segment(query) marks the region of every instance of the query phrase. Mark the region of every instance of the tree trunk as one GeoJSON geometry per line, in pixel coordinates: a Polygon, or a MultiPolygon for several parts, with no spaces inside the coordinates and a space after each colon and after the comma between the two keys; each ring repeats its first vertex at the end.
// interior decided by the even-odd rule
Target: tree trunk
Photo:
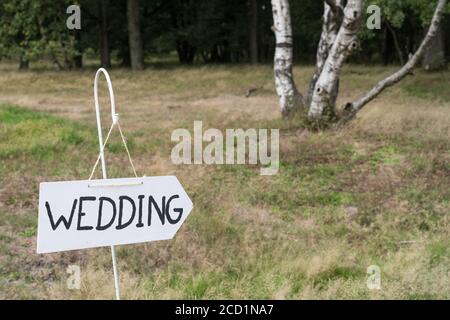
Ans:
{"type": "Polygon", "coordinates": [[[404,60],[403,53],[401,49],[397,34],[390,24],[386,20],[386,25],[392,36],[393,41],[395,46],[395,50],[396,50],[399,61],[401,65],[404,65],[404,60]]]}
{"type": "Polygon", "coordinates": [[[128,0],[127,3],[128,32],[131,66],[132,70],[140,70],[144,69],[143,45],[142,38],[140,22],[140,0],[128,0]]]}
{"type": "Polygon", "coordinates": [[[23,57],[20,58],[19,66],[19,70],[28,70],[29,68],[29,60],[23,57]]]}
{"type": "Polygon", "coordinates": [[[98,5],[98,14],[100,22],[99,28],[100,56],[100,60],[101,66],[107,68],[111,67],[111,62],[109,46],[108,25],[108,4],[109,6],[108,0],[99,0],[98,5]]]}
{"type": "Polygon", "coordinates": [[[358,33],[362,16],[362,0],[348,0],[347,4],[344,10],[344,19],[324,65],[323,69],[315,86],[309,111],[308,116],[313,119],[319,118],[324,116],[329,119],[335,118],[336,113],[335,106],[339,82],[340,72],[344,62],[354,49],[358,47],[357,33],[358,33]]]}
{"type": "Polygon", "coordinates": [[[73,66],[77,69],[81,69],[83,65],[82,59],[83,55],[81,44],[81,30],[77,29],[74,30],[75,40],[75,46],[76,52],[74,57],[73,58],[73,66]]]}
{"type": "Polygon", "coordinates": [[[276,43],[274,63],[275,83],[280,105],[282,116],[287,117],[291,115],[296,111],[303,106],[303,98],[298,91],[293,78],[293,39],[290,12],[289,4],[288,0],[271,0],[272,6],[274,24],[273,29],[275,33],[276,43]]]}
{"type": "Polygon", "coordinates": [[[256,64],[259,62],[258,55],[259,57],[258,50],[258,0],[250,0],[250,33],[249,37],[250,41],[249,46],[250,56],[250,60],[252,64],[256,64]]]}
{"type": "Polygon", "coordinates": [[[181,64],[191,64],[194,62],[195,54],[197,49],[193,46],[187,41],[183,40],[178,40],[176,44],[179,60],[181,64]]]}
{"type": "Polygon", "coordinates": [[[388,30],[385,23],[384,23],[383,28],[382,47],[382,51],[381,49],[382,55],[382,59],[383,65],[387,66],[389,63],[389,37],[388,30]]]}
{"type": "Polygon", "coordinates": [[[309,84],[309,88],[306,100],[306,105],[310,105],[315,87],[318,80],[323,70],[323,67],[328,57],[329,52],[336,38],[342,18],[342,0],[339,0],[337,4],[338,5],[330,6],[331,2],[324,1],[324,11],[322,29],[321,37],[318,46],[316,57],[316,65],[315,72],[309,84]]]}
{"type": "Polygon", "coordinates": [[[131,62],[129,45],[129,41],[128,40],[124,42],[123,42],[119,49],[118,54],[118,56],[121,60],[121,67],[126,68],[131,68],[131,62]]]}
{"type": "Polygon", "coordinates": [[[426,49],[422,60],[422,64],[423,68],[427,71],[433,71],[440,70],[446,67],[444,34],[442,25],[440,25],[436,32],[436,36],[432,39],[430,44],[428,48],[426,49]]]}

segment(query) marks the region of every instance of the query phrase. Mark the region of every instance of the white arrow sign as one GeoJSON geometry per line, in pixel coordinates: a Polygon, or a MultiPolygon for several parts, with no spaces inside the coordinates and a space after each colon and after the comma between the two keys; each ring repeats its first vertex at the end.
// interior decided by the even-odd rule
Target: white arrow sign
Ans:
{"type": "Polygon", "coordinates": [[[45,253],[97,247],[172,239],[187,217],[194,206],[178,180],[175,176],[155,177],[93,180],[54,182],[45,182],[40,184],[38,230],[37,253],[45,253]]]}

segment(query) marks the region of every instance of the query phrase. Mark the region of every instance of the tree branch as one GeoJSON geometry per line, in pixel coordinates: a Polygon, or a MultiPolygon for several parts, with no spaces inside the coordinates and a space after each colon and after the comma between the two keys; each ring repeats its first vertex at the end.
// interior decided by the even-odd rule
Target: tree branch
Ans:
{"type": "Polygon", "coordinates": [[[409,60],[400,70],[381,81],[363,97],[352,103],[347,103],[344,108],[343,116],[340,121],[342,123],[348,122],[350,120],[366,105],[374,99],[387,88],[392,86],[399,82],[409,74],[410,74],[420,60],[433,39],[436,35],[440,25],[447,1],[448,0],[439,0],[433,16],[431,24],[427,33],[420,46],[413,56],[409,60]]]}

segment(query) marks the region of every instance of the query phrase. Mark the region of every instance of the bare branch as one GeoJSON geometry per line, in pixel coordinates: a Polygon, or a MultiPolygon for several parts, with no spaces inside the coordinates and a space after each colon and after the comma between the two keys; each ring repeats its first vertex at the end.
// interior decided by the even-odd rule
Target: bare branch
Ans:
{"type": "Polygon", "coordinates": [[[433,16],[431,24],[427,33],[420,46],[413,56],[409,60],[400,70],[381,81],[362,98],[352,103],[347,103],[345,107],[343,116],[340,122],[345,123],[354,117],[363,107],[374,99],[387,88],[392,86],[399,82],[409,74],[410,74],[421,59],[427,48],[437,33],[440,25],[447,1],[448,0],[439,0],[433,16]]]}

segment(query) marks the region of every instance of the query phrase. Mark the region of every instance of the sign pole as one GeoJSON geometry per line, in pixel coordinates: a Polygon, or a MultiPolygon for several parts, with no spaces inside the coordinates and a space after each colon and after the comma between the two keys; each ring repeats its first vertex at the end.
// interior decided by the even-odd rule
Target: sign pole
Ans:
{"type": "MultiPolygon", "coordinates": [[[[95,76],[94,87],[94,95],[96,112],[96,116],[98,133],[100,153],[101,162],[103,179],[107,179],[106,165],[104,153],[104,146],[103,142],[101,121],[100,114],[100,109],[98,95],[98,80],[101,73],[103,73],[107,81],[110,99],[112,119],[113,125],[116,125],[118,121],[118,115],[115,111],[115,99],[111,81],[108,72],[104,68],[100,68],[97,72],[95,76]]],[[[113,268],[116,300],[120,300],[120,292],[118,274],[117,264],[115,252],[115,248],[112,244],[111,248],[111,252],[113,268]]]]}

